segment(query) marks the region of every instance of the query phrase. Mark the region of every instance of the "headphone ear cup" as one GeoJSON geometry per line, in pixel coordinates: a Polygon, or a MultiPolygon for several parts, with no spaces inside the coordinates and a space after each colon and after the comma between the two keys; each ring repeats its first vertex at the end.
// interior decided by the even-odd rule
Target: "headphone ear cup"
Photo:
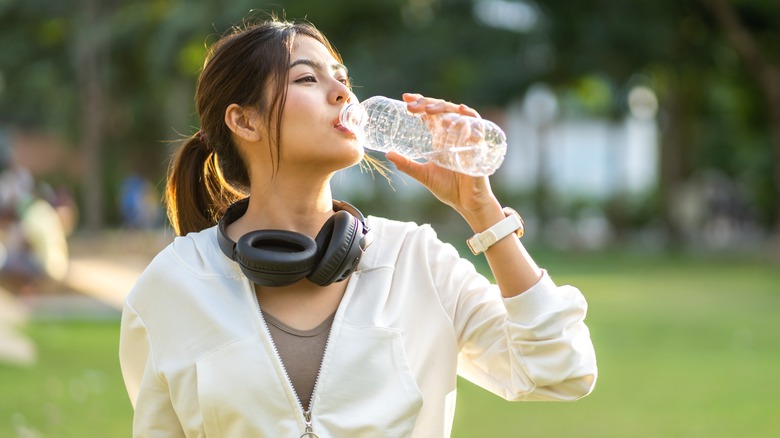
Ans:
{"type": "Polygon", "coordinates": [[[235,251],[235,258],[245,275],[252,281],[262,286],[276,287],[291,284],[307,276],[319,260],[319,256],[315,240],[303,234],[282,230],[258,230],[246,234],[237,241],[235,251]]]}
{"type": "Polygon", "coordinates": [[[348,212],[342,210],[333,214],[319,232],[315,239],[320,255],[319,263],[315,266],[307,277],[311,281],[321,286],[325,286],[345,279],[352,272],[362,256],[362,249],[360,245],[360,238],[362,234],[362,226],[358,220],[348,212]]]}

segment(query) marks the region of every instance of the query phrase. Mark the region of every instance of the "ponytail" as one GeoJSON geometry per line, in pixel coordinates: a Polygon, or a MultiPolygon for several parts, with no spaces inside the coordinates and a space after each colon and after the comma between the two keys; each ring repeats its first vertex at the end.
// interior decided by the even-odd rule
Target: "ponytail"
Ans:
{"type": "Polygon", "coordinates": [[[170,163],[165,197],[168,217],[176,234],[182,236],[190,232],[197,232],[215,225],[223,212],[230,204],[246,196],[243,192],[227,182],[220,168],[217,154],[208,146],[204,135],[199,131],[181,146],[170,163]]]}
{"type": "MultiPolygon", "coordinates": [[[[341,63],[341,57],[318,30],[308,23],[294,24],[273,19],[243,29],[235,27],[231,33],[221,38],[211,46],[197,83],[195,102],[201,130],[183,143],[173,158],[169,167],[165,199],[168,217],[176,234],[181,235],[206,229],[216,224],[223,213],[230,204],[248,195],[250,184],[249,169],[232,138],[232,133],[225,123],[225,111],[232,104],[254,109],[265,116],[269,127],[275,113],[280,122],[286,88],[286,79],[289,69],[291,48],[297,35],[314,38],[325,46],[337,61],[341,63]]],[[[281,129],[277,124],[275,143],[279,148],[281,129]]]]}

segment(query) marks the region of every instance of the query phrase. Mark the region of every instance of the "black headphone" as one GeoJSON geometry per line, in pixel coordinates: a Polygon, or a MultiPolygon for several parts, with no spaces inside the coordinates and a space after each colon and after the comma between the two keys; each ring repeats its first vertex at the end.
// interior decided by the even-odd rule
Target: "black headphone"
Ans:
{"type": "Polygon", "coordinates": [[[372,240],[372,234],[359,210],[344,201],[333,201],[335,213],[328,219],[314,239],[303,234],[285,230],[258,230],[247,233],[235,242],[228,237],[226,228],[246,212],[249,202],[249,197],[230,205],[218,223],[218,243],[223,253],[232,260],[236,261],[245,275],[253,282],[263,286],[276,287],[288,285],[305,278],[323,287],[344,280],[355,270],[364,252],[372,240]]]}

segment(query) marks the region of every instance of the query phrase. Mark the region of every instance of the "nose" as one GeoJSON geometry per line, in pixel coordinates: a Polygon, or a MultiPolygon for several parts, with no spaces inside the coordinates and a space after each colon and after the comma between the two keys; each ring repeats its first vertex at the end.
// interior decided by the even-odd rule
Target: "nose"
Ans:
{"type": "Polygon", "coordinates": [[[343,104],[350,99],[351,93],[350,89],[343,83],[339,81],[334,79],[334,85],[331,91],[329,98],[330,103],[337,104],[343,104]]]}

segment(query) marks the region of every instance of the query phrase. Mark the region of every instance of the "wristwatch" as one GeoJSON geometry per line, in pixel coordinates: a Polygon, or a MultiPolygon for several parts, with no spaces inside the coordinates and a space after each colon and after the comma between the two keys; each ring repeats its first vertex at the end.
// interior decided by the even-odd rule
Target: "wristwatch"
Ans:
{"type": "Polygon", "coordinates": [[[491,246],[500,240],[511,234],[516,234],[518,238],[522,237],[524,233],[524,223],[521,217],[515,210],[505,206],[502,210],[507,217],[486,230],[473,236],[466,241],[473,254],[477,255],[485,251],[491,246]]]}

